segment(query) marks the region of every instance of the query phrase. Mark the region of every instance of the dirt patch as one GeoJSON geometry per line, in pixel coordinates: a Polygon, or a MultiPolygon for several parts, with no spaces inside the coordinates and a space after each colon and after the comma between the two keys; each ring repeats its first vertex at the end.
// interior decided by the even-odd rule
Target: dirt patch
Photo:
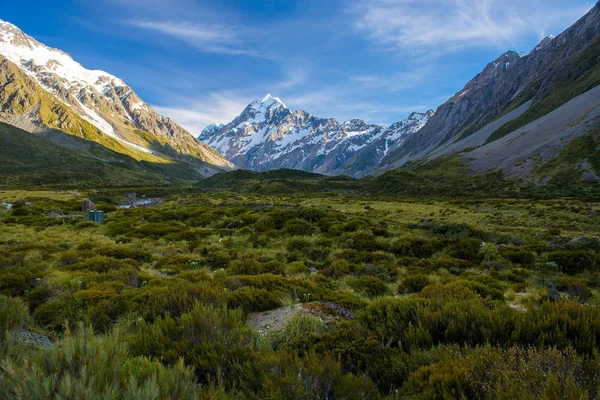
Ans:
{"type": "Polygon", "coordinates": [[[314,302],[316,303],[297,304],[293,306],[288,306],[273,310],[262,312],[252,313],[248,315],[247,323],[260,332],[272,332],[281,331],[294,316],[302,314],[310,314],[318,318],[327,325],[332,325],[343,319],[352,319],[354,315],[349,311],[344,309],[336,305],[333,307],[328,303],[314,302]],[[337,308],[341,309],[345,312],[340,312],[337,308]],[[348,313],[352,314],[352,318],[350,318],[348,313]]]}

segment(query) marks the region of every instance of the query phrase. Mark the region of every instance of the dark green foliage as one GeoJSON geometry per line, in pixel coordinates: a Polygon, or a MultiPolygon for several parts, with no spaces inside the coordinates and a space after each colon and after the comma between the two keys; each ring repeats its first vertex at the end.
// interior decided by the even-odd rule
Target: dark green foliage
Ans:
{"type": "Polygon", "coordinates": [[[434,253],[435,249],[431,242],[425,239],[419,238],[404,237],[397,240],[392,243],[392,251],[399,256],[406,257],[426,258],[431,256],[434,253]]]}
{"type": "Polygon", "coordinates": [[[381,296],[387,293],[389,289],[385,282],[378,278],[373,276],[362,276],[350,282],[351,287],[357,291],[357,292],[362,293],[369,297],[376,297],[381,296]]]}
{"type": "MultiPolygon", "coordinates": [[[[11,306],[0,308],[0,320],[9,321],[8,347],[0,346],[0,378],[12,394],[44,399],[34,378],[52,389],[51,374],[62,373],[56,381],[76,392],[88,388],[87,397],[115,396],[116,390],[135,398],[170,397],[203,399],[226,398],[456,398],[527,398],[531,392],[537,396],[596,393],[600,322],[597,310],[599,281],[595,203],[573,200],[531,202],[523,200],[364,199],[357,197],[288,197],[198,193],[180,188],[171,191],[159,188],[165,204],[151,207],[112,211],[106,224],[80,230],[72,223],[52,227],[45,214],[50,209],[76,213],[81,201],[26,198],[17,208],[22,215],[3,227],[0,242],[0,275],[11,306]],[[31,350],[15,342],[21,329],[50,335],[55,353],[31,350]],[[109,381],[98,387],[87,373],[72,377],[57,360],[70,360],[72,353],[84,358],[73,365],[86,366],[92,375],[109,381]],[[99,354],[74,351],[74,337],[83,347],[125,351],[125,359],[113,352],[114,364],[99,354]],[[36,392],[17,392],[16,378],[28,383],[36,392]],[[561,234],[548,236],[549,227],[560,227],[561,234]],[[99,359],[108,370],[88,366],[99,359]],[[179,384],[194,389],[189,397],[179,384]],[[132,378],[150,380],[149,387],[132,378]]],[[[123,198],[125,190],[96,192],[91,198],[112,204],[123,198]]],[[[0,220],[11,214],[0,208],[0,220]]]]}
{"type": "Polygon", "coordinates": [[[151,253],[137,249],[133,249],[129,247],[121,246],[117,246],[113,247],[109,247],[96,249],[96,252],[101,255],[118,259],[132,259],[139,262],[147,262],[151,261],[152,257],[151,253]]]}
{"type": "Polygon", "coordinates": [[[475,238],[463,238],[456,243],[452,248],[450,255],[456,258],[477,262],[481,261],[482,259],[479,252],[482,245],[482,240],[475,238]]]}
{"type": "Polygon", "coordinates": [[[17,346],[14,342],[8,344],[7,355],[2,361],[0,368],[0,398],[11,398],[104,398],[119,399],[140,398],[170,398],[193,399],[198,388],[189,369],[179,362],[171,367],[165,367],[160,362],[144,357],[131,357],[123,340],[116,333],[106,337],[95,336],[90,328],[80,327],[77,334],[67,336],[63,342],[46,349],[23,349],[20,354],[16,352],[17,346]]]}
{"type": "Polygon", "coordinates": [[[545,254],[546,261],[556,263],[562,271],[568,274],[575,274],[586,270],[591,271],[595,271],[597,264],[597,259],[592,252],[584,250],[567,250],[563,251],[557,251],[545,254]]]}
{"type": "Polygon", "coordinates": [[[373,252],[381,250],[385,250],[387,248],[387,244],[381,241],[370,232],[361,231],[355,233],[351,235],[347,242],[347,247],[359,251],[369,252],[373,252]]]}
{"type": "Polygon", "coordinates": [[[131,354],[152,357],[160,357],[168,364],[176,364],[180,358],[195,369],[197,377],[202,380],[216,379],[221,374],[226,375],[234,373],[236,358],[247,355],[251,350],[252,333],[244,323],[241,311],[196,304],[193,309],[176,320],[169,315],[159,318],[154,323],[147,323],[143,322],[137,325],[135,334],[128,339],[131,354]]]}
{"type": "Polygon", "coordinates": [[[210,252],[206,257],[206,262],[210,268],[214,269],[225,268],[228,266],[231,261],[231,256],[227,252],[221,251],[214,252],[210,252]]]}
{"type": "Polygon", "coordinates": [[[3,274],[0,274],[0,292],[9,295],[16,295],[22,293],[26,286],[25,278],[23,276],[12,273],[7,273],[3,274]]]}
{"type": "Polygon", "coordinates": [[[518,264],[526,266],[530,266],[537,260],[537,256],[534,252],[520,249],[510,249],[502,253],[502,256],[510,261],[515,264],[518,264]]]}
{"type": "Polygon", "coordinates": [[[401,293],[418,293],[431,283],[430,279],[427,275],[419,274],[410,275],[403,279],[402,283],[398,287],[398,291],[401,293]]]}
{"type": "Polygon", "coordinates": [[[424,365],[409,366],[412,371],[398,393],[404,398],[443,399],[449,398],[464,399],[476,398],[487,399],[545,398],[546,399],[587,398],[596,390],[594,381],[597,375],[597,361],[584,360],[572,351],[561,351],[554,349],[539,351],[518,347],[511,347],[505,351],[492,347],[485,347],[461,352],[451,349],[439,348],[453,355],[424,364],[424,357],[418,353],[414,353],[413,358],[420,358],[424,365]]]}
{"type": "Polygon", "coordinates": [[[29,315],[27,304],[19,298],[8,297],[0,294],[0,346],[2,346],[7,332],[12,332],[26,327],[31,324],[31,319],[29,315]]]}
{"type": "Polygon", "coordinates": [[[311,224],[303,219],[295,218],[290,220],[285,223],[285,229],[288,234],[293,235],[309,235],[313,232],[313,228],[311,224]]]}
{"type": "Polygon", "coordinates": [[[246,313],[272,310],[281,306],[281,302],[278,298],[276,293],[262,289],[258,289],[251,287],[242,287],[229,293],[227,303],[229,308],[240,308],[246,313]]]}

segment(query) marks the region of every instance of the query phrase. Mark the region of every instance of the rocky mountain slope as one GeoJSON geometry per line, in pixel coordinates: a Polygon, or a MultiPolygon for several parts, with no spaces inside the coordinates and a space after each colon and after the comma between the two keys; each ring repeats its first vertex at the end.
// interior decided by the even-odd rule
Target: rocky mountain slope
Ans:
{"type": "Polygon", "coordinates": [[[327,119],[317,117],[303,110],[291,111],[280,99],[269,94],[260,101],[255,101],[248,105],[238,117],[225,126],[209,125],[198,138],[220,152],[240,168],[261,171],[282,168],[298,169],[328,175],[345,174],[353,176],[360,176],[378,164],[390,148],[399,145],[407,135],[418,131],[434,114],[431,110],[423,114],[414,113],[407,119],[387,127],[376,125],[370,125],[359,119],[340,122],[332,118],[327,119]]]}
{"type": "Polygon", "coordinates": [[[209,175],[223,169],[229,169],[234,166],[218,153],[198,140],[170,119],[160,115],[138,97],[136,93],[120,79],[102,71],[87,70],[62,51],[48,47],[28,36],[15,26],[0,20],[0,120],[32,132],[43,132],[51,128],[100,143],[113,150],[149,161],[167,162],[173,159],[197,165],[199,174],[209,175]]]}
{"type": "Polygon", "coordinates": [[[418,134],[409,136],[402,144],[390,150],[378,168],[378,172],[399,167],[412,160],[431,159],[457,152],[467,151],[465,158],[478,160],[470,169],[481,172],[499,168],[509,175],[536,179],[534,171],[539,163],[557,156],[569,142],[583,135],[592,134],[594,129],[593,117],[600,106],[596,95],[590,91],[600,84],[600,4],[596,4],[586,15],[560,35],[547,37],[529,53],[507,52],[488,65],[460,91],[437,109],[434,115],[418,134]],[[579,96],[584,96],[573,105],[568,103],[579,96]]]}

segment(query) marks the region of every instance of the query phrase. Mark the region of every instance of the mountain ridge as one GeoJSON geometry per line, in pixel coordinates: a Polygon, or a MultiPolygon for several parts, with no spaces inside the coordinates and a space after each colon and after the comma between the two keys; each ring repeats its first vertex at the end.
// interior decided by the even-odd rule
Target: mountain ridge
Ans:
{"type": "MultiPolygon", "coordinates": [[[[439,147],[454,141],[462,140],[508,113],[530,102],[520,115],[514,115],[515,120],[542,101],[550,95],[560,80],[567,78],[579,54],[591,46],[600,33],[600,5],[596,4],[591,10],[574,24],[556,37],[546,37],[529,53],[521,55],[513,51],[506,52],[487,66],[460,90],[437,109],[435,114],[418,135],[408,137],[401,148],[395,148],[384,158],[378,172],[399,167],[408,162],[425,158],[439,147]]],[[[583,92],[578,92],[566,97],[564,103],[583,92]]],[[[590,70],[599,61],[591,61],[590,70]]],[[[587,69],[580,69],[577,73],[584,74],[587,69]]]]}
{"type": "Polygon", "coordinates": [[[321,118],[303,110],[291,111],[280,98],[267,94],[263,99],[251,102],[235,119],[219,128],[214,124],[208,126],[198,138],[222,153],[239,167],[257,171],[263,171],[271,169],[290,168],[328,175],[345,174],[355,176],[362,176],[366,167],[374,167],[381,159],[389,148],[399,142],[406,135],[421,128],[433,114],[432,110],[422,113],[414,112],[406,119],[389,126],[371,125],[359,119],[353,119],[341,122],[334,118],[321,118]],[[358,163],[353,157],[359,152],[363,155],[358,163]]]}
{"type": "MultiPolygon", "coordinates": [[[[3,60],[4,75],[0,82],[4,89],[14,80],[15,72],[8,63],[21,70],[25,76],[19,76],[20,87],[13,87],[13,91],[2,96],[0,120],[10,123],[18,123],[28,131],[43,130],[50,122],[36,111],[39,97],[32,94],[38,86],[52,97],[53,109],[60,109],[64,113],[77,115],[98,130],[98,135],[89,135],[91,140],[102,142],[113,139],[128,149],[123,152],[145,158],[141,153],[162,158],[170,158],[198,165],[202,167],[212,165],[210,174],[225,168],[230,170],[234,166],[215,151],[194,137],[170,119],[160,115],[140,98],[123,80],[103,71],[86,69],[65,52],[48,47],[27,35],[14,25],[0,20],[0,56],[3,60]]],[[[71,118],[65,125],[69,125],[67,132],[73,134],[73,130],[89,131],[94,129],[81,127],[82,123],[71,118]]],[[[61,126],[49,125],[50,128],[66,129],[61,126]]]]}

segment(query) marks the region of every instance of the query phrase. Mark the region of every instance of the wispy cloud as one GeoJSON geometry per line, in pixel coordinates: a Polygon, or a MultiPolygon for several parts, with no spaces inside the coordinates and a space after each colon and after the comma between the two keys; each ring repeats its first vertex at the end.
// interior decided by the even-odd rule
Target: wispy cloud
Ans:
{"type": "Polygon", "coordinates": [[[360,84],[365,88],[372,89],[382,89],[388,92],[395,92],[417,87],[428,80],[433,72],[433,64],[426,64],[404,72],[384,75],[375,75],[371,74],[363,75],[356,75],[352,74],[348,75],[348,79],[353,82],[360,84]]]}
{"type": "Polygon", "coordinates": [[[237,25],[226,25],[195,23],[191,23],[179,21],[129,20],[124,23],[134,27],[151,31],[172,37],[184,42],[193,47],[205,52],[211,53],[235,55],[244,55],[260,57],[260,53],[252,44],[249,39],[257,34],[255,30],[248,27],[237,25]]]}
{"type": "Polygon", "coordinates": [[[571,2],[563,2],[560,6],[549,1],[533,0],[524,0],[517,2],[501,0],[361,0],[350,7],[350,12],[356,16],[355,27],[386,49],[429,52],[433,47],[443,48],[445,52],[467,47],[495,44],[502,46],[524,34],[531,33],[542,35],[540,28],[564,20],[572,22],[577,16],[581,16],[585,11],[585,7],[573,6],[571,2]]]}
{"type": "Polygon", "coordinates": [[[253,99],[248,96],[239,94],[232,92],[222,91],[224,92],[212,92],[205,96],[192,99],[180,99],[176,102],[181,106],[153,106],[157,112],[171,118],[182,126],[195,136],[199,135],[205,127],[213,123],[227,123],[234,119],[253,99]]]}

